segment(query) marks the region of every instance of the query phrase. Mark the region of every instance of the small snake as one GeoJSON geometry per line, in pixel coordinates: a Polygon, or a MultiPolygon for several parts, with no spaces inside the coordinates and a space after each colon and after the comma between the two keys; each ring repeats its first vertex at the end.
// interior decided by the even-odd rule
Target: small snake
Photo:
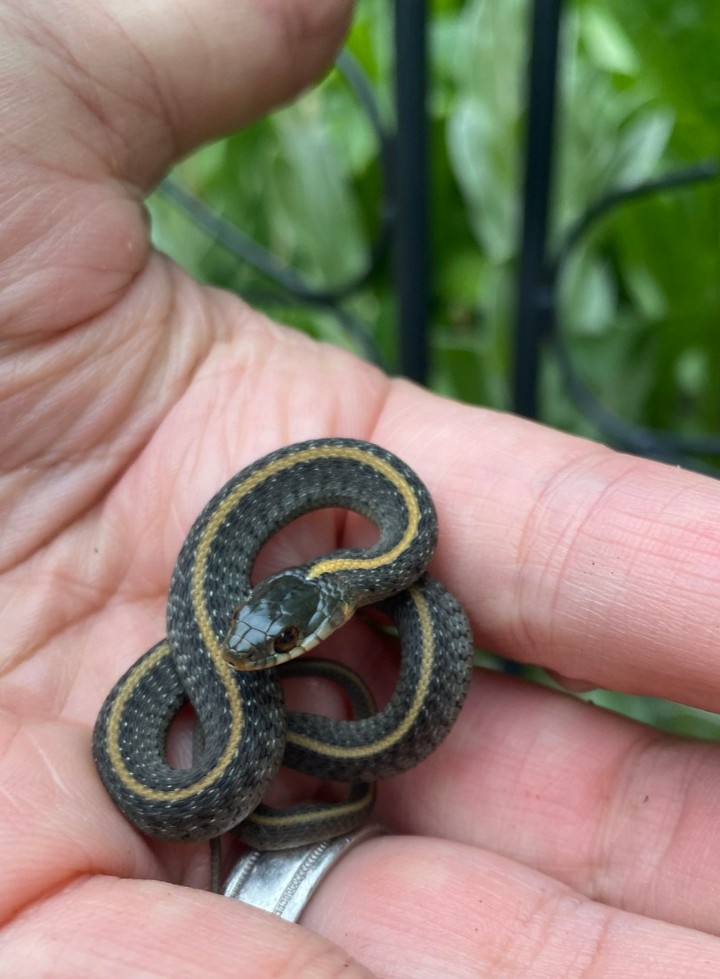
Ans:
{"type": "Polygon", "coordinates": [[[298,443],[269,454],[233,477],[206,505],[183,544],[171,580],[167,608],[167,637],[151,648],[117,681],[99,713],[92,740],[95,763],[107,791],[126,818],[145,834],[167,840],[211,839],[234,827],[247,843],[262,849],[280,849],[349,832],[364,820],[373,800],[373,782],[406,770],[421,761],[445,738],[465,698],[472,670],[473,649],[466,616],[452,595],[424,571],[437,543],[437,520],[430,494],[414,472],[390,452],[367,442],[335,438],[298,443]],[[377,603],[395,622],[403,654],[396,689],[388,704],[377,712],[369,689],[352,670],[326,659],[295,660],[348,620],[359,607],[377,603]],[[367,548],[338,550],[273,575],[252,588],[250,578],[255,559],[268,537],[305,512],[328,507],[346,508],[360,513],[379,527],[379,541],[367,548]],[[353,784],[345,801],[303,805],[281,810],[261,805],[262,797],[281,763],[306,773],[353,784]],[[342,685],[354,710],[351,721],[286,711],[279,678],[304,675],[325,676],[342,685]],[[179,710],[190,701],[200,733],[190,769],[171,767],[166,754],[167,733],[179,710]]]}

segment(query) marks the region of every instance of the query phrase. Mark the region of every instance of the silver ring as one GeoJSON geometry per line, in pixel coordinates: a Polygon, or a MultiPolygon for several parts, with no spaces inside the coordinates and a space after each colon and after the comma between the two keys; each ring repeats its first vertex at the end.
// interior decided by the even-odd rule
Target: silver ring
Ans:
{"type": "Polygon", "coordinates": [[[224,896],[236,899],[272,913],[290,922],[296,922],[321,882],[333,867],[347,852],[366,840],[386,833],[380,825],[370,824],[350,834],[306,846],[275,852],[249,850],[239,859],[228,876],[222,892],[224,896]]]}

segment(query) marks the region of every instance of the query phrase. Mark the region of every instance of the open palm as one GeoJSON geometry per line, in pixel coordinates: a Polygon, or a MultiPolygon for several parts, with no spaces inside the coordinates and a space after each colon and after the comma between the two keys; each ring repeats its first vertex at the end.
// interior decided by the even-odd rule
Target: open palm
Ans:
{"type": "MultiPolygon", "coordinates": [[[[720,696],[716,599],[720,578],[719,489],[706,479],[640,462],[514,419],[446,402],[268,321],[233,297],[199,286],[150,248],[142,198],[176,156],[260,113],[313,79],[331,60],[349,15],[348,0],[126,4],[65,4],[51,17],[46,4],[5,1],[0,8],[0,439],[2,446],[0,757],[1,975],[6,976],[337,976],[611,976],[717,976],[720,843],[715,837],[720,791],[717,748],[671,740],[574,700],[495,675],[478,676],[454,734],[426,764],[382,787],[378,813],[391,830],[414,835],[376,839],[347,856],[319,890],[299,928],[198,889],[208,874],[205,849],[152,844],[127,825],[105,794],[91,762],[90,734],[100,703],[119,674],[162,634],[168,578],[180,544],[201,506],[231,474],[266,451],[298,439],[336,434],[372,439],[401,455],[426,480],[438,504],[442,539],[433,569],[465,603],[479,643],[578,679],[713,707],[720,696]]],[[[290,535],[267,560],[287,564],[310,546],[319,551],[358,531],[325,514],[290,535]]]]}

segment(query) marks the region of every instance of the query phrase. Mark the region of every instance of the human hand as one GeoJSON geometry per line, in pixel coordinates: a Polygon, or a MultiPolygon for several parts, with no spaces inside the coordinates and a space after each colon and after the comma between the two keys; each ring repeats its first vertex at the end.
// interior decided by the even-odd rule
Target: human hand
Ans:
{"type": "MultiPolygon", "coordinates": [[[[303,438],[336,434],[373,439],[403,457],[427,482],[438,505],[442,538],[433,571],[463,600],[480,645],[598,685],[670,698],[712,709],[720,697],[715,606],[720,576],[719,487],[708,479],[621,455],[513,418],[448,402],[270,322],[231,296],[197,286],[169,261],[149,251],[141,198],[179,153],[258,114],[314,77],[331,59],[350,11],[343,0],[136,5],[5,3],[2,10],[0,366],[2,678],[0,682],[0,864],[3,870],[0,972],[3,976],[337,976],[429,977],[446,976],[718,976],[720,969],[716,908],[720,897],[720,850],[713,838],[720,797],[717,747],[672,739],[562,695],[480,671],[458,723],[446,743],[422,766],[381,786],[377,816],[395,834],[359,846],[335,868],[307,907],[301,929],[207,892],[178,885],[205,883],[206,847],[158,845],[136,834],[110,803],[92,764],[89,737],[99,706],[117,676],[162,634],[168,578],[180,543],[201,506],[232,473],[272,448],[303,438]]],[[[357,526],[320,513],[289,531],[264,557],[279,566],[359,534],[357,526]]],[[[382,683],[384,667],[376,649],[352,654],[352,661],[382,683]]]]}

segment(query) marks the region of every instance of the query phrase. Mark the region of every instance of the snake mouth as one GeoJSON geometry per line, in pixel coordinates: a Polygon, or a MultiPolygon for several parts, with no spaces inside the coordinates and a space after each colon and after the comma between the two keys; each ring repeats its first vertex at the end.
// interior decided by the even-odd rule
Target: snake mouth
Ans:
{"type": "Polygon", "coordinates": [[[229,649],[224,649],[223,654],[224,660],[234,669],[240,672],[246,672],[257,671],[277,666],[292,659],[301,654],[304,650],[280,656],[274,652],[261,655],[250,654],[244,653],[240,655],[229,649]]]}
{"type": "Polygon", "coordinates": [[[256,642],[251,645],[247,644],[240,649],[235,649],[226,642],[222,652],[223,659],[233,668],[241,672],[257,671],[278,666],[295,659],[314,648],[335,630],[327,622],[323,622],[319,628],[285,648],[279,648],[277,637],[265,637],[263,642],[256,642]]]}

